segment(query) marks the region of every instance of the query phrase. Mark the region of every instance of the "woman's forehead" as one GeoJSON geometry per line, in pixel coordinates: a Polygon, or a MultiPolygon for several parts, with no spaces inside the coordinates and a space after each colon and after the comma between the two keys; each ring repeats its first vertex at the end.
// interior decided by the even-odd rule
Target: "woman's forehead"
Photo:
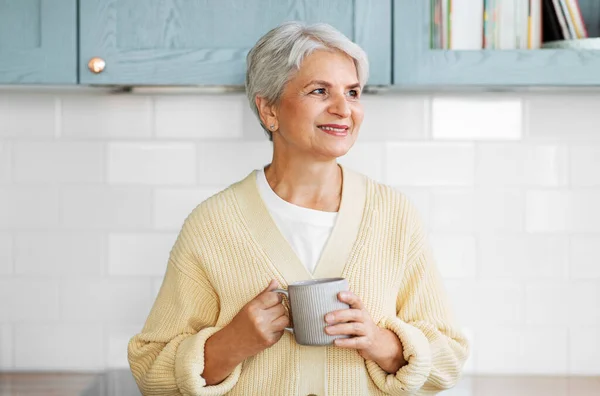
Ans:
{"type": "Polygon", "coordinates": [[[344,53],[337,51],[326,51],[320,50],[312,53],[304,59],[294,78],[298,82],[308,83],[312,80],[329,82],[331,84],[336,83],[353,84],[358,82],[357,71],[353,59],[344,53]]]}

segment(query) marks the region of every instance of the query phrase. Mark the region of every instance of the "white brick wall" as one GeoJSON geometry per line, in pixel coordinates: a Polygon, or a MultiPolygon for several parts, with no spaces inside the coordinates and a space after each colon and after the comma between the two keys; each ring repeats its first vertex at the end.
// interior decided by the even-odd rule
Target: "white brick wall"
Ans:
{"type": "MultiPolygon", "coordinates": [[[[126,342],[142,326],[159,289],[170,249],[186,216],[198,203],[270,160],[271,148],[242,94],[212,95],[119,95],[85,92],[0,92],[0,340],[0,370],[94,370],[109,367],[127,367],[126,342]]],[[[600,374],[600,217],[600,145],[598,96],[589,94],[518,95],[502,94],[460,95],[384,94],[364,97],[365,121],[357,146],[339,161],[405,192],[416,205],[430,233],[431,245],[459,320],[472,343],[473,353],[467,364],[468,373],[600,374]]]]}

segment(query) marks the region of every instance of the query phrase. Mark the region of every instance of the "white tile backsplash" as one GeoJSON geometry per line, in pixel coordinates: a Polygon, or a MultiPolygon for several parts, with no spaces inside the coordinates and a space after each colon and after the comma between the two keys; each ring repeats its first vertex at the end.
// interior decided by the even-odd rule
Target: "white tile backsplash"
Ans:
{"type": "MultiPolygon", "coordinates": [[[[141,329],[160,288],[170,251],[186,216],[206,198],[271,161],[272,149],[243,94],[203,95],[110,94],[102,92],[0,93],[0,302],[0,325],[0,370],[94,370],[109,367],[127,368],[126,351],[127,341],[141,329]]],[[[492,374],[572,374],[600,375],[597,357],[600,343],[600,210],[600,140],[597,128],[599,97],[588,94],[384,94],[363,96],[365,119],[357,145],[339,162],[402,191],[416,207],[427,230],[434,257],[460,325],[466,329],[473,352],[465,371],[492,374]]]]}
{"type": "Polygon", "coordinates": [[[34,183],[38,184],[53,183],[104,183],[106,162],[105,153],[105,145],[101,143],[81,142],[18,142],[13,145],[15,183],[34,183]]]}
{"type": "Polygon", "coordinates": [[[152,191],[144,187],[112,187],[107,185],[94,187],[75,187],[63,188],[61,196],[61,222],[64,227],[70,229],[99,230],[147,229],[152,225],[152,191]]]}
{"type": "Polygon", "coordinates": [[[105,343],[106,349],[106,355],[107,365],[112,368],[129,369],[129,364],[127,358],[127,348],[129,340],[131,339],[133,335],[140,332],[143,326],[141,325],[127,325],[129,326],[118,325],[108,326],[105,333],[106,339],[105,343]]]}
{"type": "Polygon", "coordinates": [[[472,186],[474,179],[474,145],[463,143],[388,143],[386,157],[387,179],[389,184],[409,186],[472,186]]]}
{"type": "Polygon", "coordinates": [[[188,215],[202,202],[223,189],[225,187],[203,187],[205,188],[177,189],[156,189],[154,193],[153,204],[153,228],[161,230],[179,231],[188,215]]]}
{"type": "Polygon", "coordinates": [[[105,274],[107,244],[104,234],[93,232],[54,232],[19,232],[15,234],[15,271],[17,275],[54,277],[69,276],[101,276],[105,274]]]}
{"type": "Polygon", "coordinates": [[[518,186],[522,187],[531,186],[566,186],[568,178],[568,147],[556,145],[525,145],[521,143],[501,144],[488,144],[479,144],[476,149],[476,181],[477,185],[492,187],[499,186],[518,186]]]}
{"type": "Polygon", "coordinates": [[[570,156],[571,161],[570,166],[570,170],[571,184],[575,187],[600,187],[600,145],[576,145],[571,147],[570,156]]]}
{"type": "Polygon", "coordinates": [[[550,235],[534,235],[525,234],[497,235],[484,235],[479,238],[478,243],[480,263],[480,274],[483,278],[496,279],[558,279],[567,280],[569,275],[569,241],[567,237],[550,235]]]}
{"type": "Polygon", "coordinates": [[[437,140],[520,140],[522,136],[522,102],[520,98],[491,98],[477,97],[473,98],[463,97],[435,97],[432,101],[432,137],[437,140]]]}
{"type": "Polygon", "coordinates": [[[188,139],[233,139],[242,137],[242,109],[248,106],[246,97],[238,95],[227,95],[217,96],[207,95],[205,96],[163,96],[155,98],[155,120],[156,134],[158,138],[175,139],[181,138],[188,139]]]}
{"type": "Polygon", "coordinates": [[[485,234],[508,233],[520,233],[523,231],[525,222],[525,200],[524,191],[513,188],[508,188],[502,189],[490,187],[478,188],[474,190],[474,225],[476,231],[485,234]]]}
{"type": "Polygon", "coordinates": [[[435,232],[440,232],[470,234],[474,232],[475,228],[475,212],[474,207],[475,201],[474,190],[470,188],[463,189],[459,188],[452,189],[433,189],[431,195],[432,204],[431,229],[435,232]]]}
{"type": "Polygon", "coordinates": [[[445,279],[445,284],[454,306],[461,324],[473,328],[482,325],[514,326],[525,325],[525,286],[522,282],[502,280],[456,279],[445,279]]]}
{"type": "Polygon", "coordinates": [[[568,331],[566,327],[560,326],[533,326],[527,328],[524,332],[524,353],[522,362],[523,368],[522,374],[541,375],[560,375],[567,372],[569,363],[568,340],[568,331]]]}
{"type": "Polygon", "coordinates": [[[151,234],[111,234],[109,237],[109,275],[158,276],[164,276],[170,251],[175,242],[177,235],[176,233],[153,233],[151,234]]]}
{"type": "Polygon", "coordinates": [[[7,141],[0,141],[0,185],[7,184],[12,181],[12,156],[11,143],[7,141]]]}
{"type": "Polygon", "coordinates": [[[569,308],[568,323],[572,325],[589,326],[600,326],[600,281],[583,280],[581,281],[574,281],[570,283],[569,298],[569,308]]]}
{"type": "Polygon", "coordinates": [[[522,327],[516,327],[494,326],[492,327],[485,327],[476,329],[477,339],[477,348],[475,352],[475,365],[478,374],[497,374],[522,373],[524,369],[525,347],[525,333],[526,329],[522,327]]]}
{"type": "Polygon", "coordinates": [[[55,135],[56,101],[58,100],[54,95],[38,94],[0,93],[0,138],[13,138],[20,139],[43,138],[53,138],[55,135]]]}
{"type": "Polygon", "coordinates": [[[0,371],[5,370],[12,370],[14,362],[13,355],[14,350],[13,349],[14,342],[13,339],[13,326],[10,324],[0,324],[0,371]]]}
{"type": "Polygon", "coordinates": [[[365,116],[360,131],[360,140],[367,141],[375,140],[384,142],[422,139],[426,138],[429,132],[427,129],[429,112],[429,104],[430,100],[427,96],[375,95],[364,95],[362,101],[365,116]]]}
{"type": "Polygon", "coordinates": [[[568,283],[560,282],[552,282],[532,281],[526,285],[526,299],[525,303],[526,311],[526,323],[529,325],[551,325],[558,326],[564,323],[564,319],[569,316],[569,293],[571,289],[568,283]]]}
{"type": "Polygon", "coordinates": [[[441,274],[445,278],[474,278],[476,275],[476,244],[475,237],[471,236],[443,235],[444,234],[431,234],[430,241],[437,266],[441,274]]]}
{"type": "Polygon", "coordinates": [[[570,193],[565,190],[558,191],[556,190],[531,190],[526,193],[526,230],[532,233],[565,232],[569,229],[571,206],[570,193]]]}
{"type": "Polygon", "coordinates": [[[563,232],[586,233],[600,233],[600,199],[600,189],[581,189],[569,191],[534,190],[527,192],[527,231],[532,232],[563,232]]]}
{"type": "Polygon", "coordinates": [[[502,326],[498,327],[487,327],[478,329],[477,336],[478,347],[476,351],[475,362],[478,374],[511,374],[515,373],[536,375],[545,374],[561,374],[567,372],[568,366],[568,333],[566,328],[550,326],[532,326],[524,328],[509,326],[509,327],[502,326]]]}
{"type": "Polygon", "coordinates": [[[553,94],[541,95],[533,95],[526,99],[527,129],[531,138],[538,139],[556,138],[567,141],[578,140],[600,140],[600,136],[597,132],[597,128],[600,122],[600,113],[598,109],[600,105],[600,97],[596,94],[573,94],[557,95],[553,94]]]}
{"type": "Polygon", "coordinates": [[[144,323],[152,304],[150,297],[151,293],[151,285],[149,280],[143,278],[121,277],[116,277],[104,279],[95,277],[95,278],[66,279],[61,282],[60,294],[61,312],[61,320],[67,323],[87,323],[92,327],[104,324],[135,324],[144,323]]]}
{"type": "Polygon", "coordinates": [[[595,233],[600,234],[600,187],[592,190],[582,189],[575,190],[570,193],[570,211],[569,216],[571,221],[570,224],[569,231],[576,233],[595,233]]]}
{"type": "Polygon", "coordinates": [[[14,267],[14,263],[13,259],[14,255],[13,250],[13,237],[10,233],[4,232],[0,232],[0,276],[5,275],[9,275],[13,273],[14,267]]]}
{"type": "Polygon", "coordinates": [[[114,95],[104,95],[73,95],[63,96],[61,103],[61,110],[62,136],[70,138],[83,139],[109,139],[114,140],[151,138],[153,134],[152,117],[152,98],[143,96],[114,95]]]}
{"type": "Polygon", "coordinates": [[[570,238],[570,275],[572,279],[600,279],[600,252],[597,247],[600,246],[600,235],[592,236],[577,235],[570,238]]]}
{"type": "Polygon", "coordinates": [[[20,324],[16,326],[14,339],[15,359],[15,368],[21,370],[42,370],[55,371],[59,370],[74,371],[96,371],[102,369],[105,365],[104,353],[105,347],[102,327],[77,324],[38,324],[32,325],[20,324]]]}
{"type": "Polygon", "coordinates": [[[27,186],[29,187],[0,187],[0,230],[43,229],[54,229],[58,227],[59,223],[59,190],[53,187],[49,187],[27,186]]]}
{"type": "Polygon", "coordinates": [[[600,327],[572,327],[569,332],[569,374],[597,376],[600,371],[600,359],[597,358],[600,356],[600,327]]]}
{"type": "Polygon", "coordinates": [[[3,322],[13,323],[22,322],[34,322],[42,323],[55,322],[59,320],[59,311],[60,313],[58,294],[59,289],[57,282],[51,279],[39,277],[32,278],[16,277],[1,277],[0,280],[0,311],[0,317],[3,322]]]}
{"type": "Polygon", "coordinates": [[[108,149],[108,183],[113,184],[174,185],[192,185],[196,183],[196,146],[191,143],[131,143],[110,143],[108,149]]]}
{"type": "Polygon", "coordinates": [[[384,183],[385,181],[385,156],[386,148],[384,143],[365,142],[357,144],[344,156],[339,158],[339,163],[353,170],[361,173],[377,181],[384,183]]]}
{"type": "Polygon", "coordinates": [[[493,280],[495,281],[479,280],[471,284],[472,297],[475,317],[471,320],[484,324],[494,324],[506,326],[515,325],[524,325],[526,312],[523,302],[525,299],[525,285],[516,281],[493,280]]]}
{"type": "Polygon", "coordinates": [[[272,161],[272,144],[265,137],[265,141],[223,142],[204,142],[198,144],[198,177],[202,184],[211,185],[228,185],[240,180],[248,175],[252,170],[261,168],[272,161]]]}

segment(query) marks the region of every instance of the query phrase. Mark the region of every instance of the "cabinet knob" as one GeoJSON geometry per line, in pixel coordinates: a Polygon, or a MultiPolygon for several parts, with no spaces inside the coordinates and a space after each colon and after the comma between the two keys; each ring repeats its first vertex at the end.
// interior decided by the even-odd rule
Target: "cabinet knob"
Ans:
{"type": "Polygon", "coordinates": [[[93,57],[88,63],[88,67],[91,72],[97,74],[101,73],[105,68],[106,64],[106,63],[103,59],[98,57],[93,57]]]}

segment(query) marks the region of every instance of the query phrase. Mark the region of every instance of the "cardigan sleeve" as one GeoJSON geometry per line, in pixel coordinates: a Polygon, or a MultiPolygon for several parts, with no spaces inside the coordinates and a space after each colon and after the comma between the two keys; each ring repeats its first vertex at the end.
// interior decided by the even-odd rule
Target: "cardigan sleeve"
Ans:
{"type": "Polygon", "coordinates": [[[204,368],[204,347],[208,338],[221,329],[215,326],[219,312],[218,297],[201,266],[193,247],[195,234],[192,222],[188,217],[170,253],[165,276],[158,295],[142,330],[128,342],[128,359],[132,373],[141,392],[145,395],[222,395],[230,391],[237,382],[241,372],[241,364],[220,384],[208,386],[202,376],[204,368]]]}
{"type": "Polygon", "coordinates": [[[435,394],[439,391],[453,387],[459,380],[462,368],[469,354],[469,344],[454,320],[450,304],[442,284],[441,277],[437,269],[421,223],[413,208],[413,224],[408,251],[405,270],[396,301],[397,317],[385,317],[379,322],[380,327],[390,330],[397,335],[403,347],[403,356],[408,363],[393,374],[386,373],[375,361],[366,361],[368,372],[379,389],[388,394],[405,396],[435,394]]]}

